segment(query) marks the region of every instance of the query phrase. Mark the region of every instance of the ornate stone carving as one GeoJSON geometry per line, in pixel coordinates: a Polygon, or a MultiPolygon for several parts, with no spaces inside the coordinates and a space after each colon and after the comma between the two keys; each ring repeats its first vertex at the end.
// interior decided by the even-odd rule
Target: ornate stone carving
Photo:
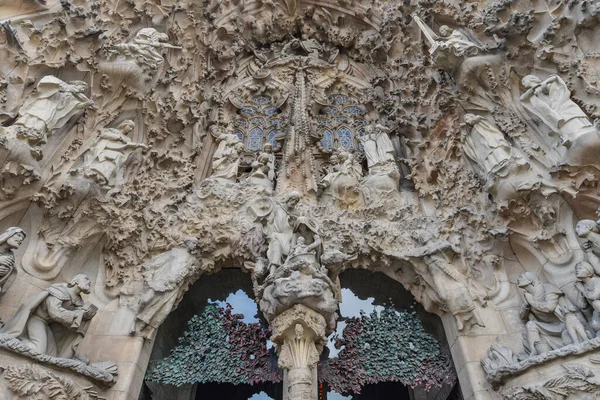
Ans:
{"type": "MultiPolygon", "coordinates": [[[[561,376],[548,380],[542,385],[531,385],[520,387],[513,387],[502,392],[503,399],[508,400],[561,400],[576,395],[580,395],[586,393],[596,393],[600,389],[600,385],[597,381],[594,372],[584,365],[570,364],[572,365],[562,365],[565,371],[561,376]]],[[[589,395],[581,398],[584,400],[595,399],[596,395],[589,395]]]]}
{"type": "Polygon", "coordinates": [[[586,323],[578,308],[567,299],[562,291],[552,285],[541,282],[534,273],[527,272],[520,275],[516,285],[525,290],[523,302],[520,313],[521,317],[526,323],[526,330],[524,334],[525,348],[530,357],[548,352],[553,349],[557,349],[572,343],[578,344],[592,337],[586,330],[582,322],[586,323]]]}
{"type": "Polygon", "coordinates": [[[0,181],[4,196],[11,198],[22,185],[28,185],[41,178],[41,171],[38,163],[43,157],[43,150],[48,141],[48,137],[59,132],[71,118],[95,104],[86,96],[88,89],[87,83],[80,81],[74,81],[69,84],[53,76],[45,76],[39,81],[35,92],[30,95],[18,111],[18,116],[12,125],[5,128],[0,126],[0,163],[3,167],[0,171],[0,181]]]}
{"type": "Polygon", "coordinates": [[[97,391],[93,386],[87,387],[83,387],[70,380],[57,375],[44,368],[34,364],[29,364],[22,367],[11,366],[6,367],[4,377],[9,383],[10,390],[19,396],[44,400],[62,399],[69,400],[92,400],[101,399],[97,391]]]}
{"type": "MultiPolygon", "coordinates": [[[[149,337],[200,273],[242,265],[251,272],[257,301],[274,327],[278,317],[300,303],[321,315],[330,331],[341,292],[338,275],[350,267],[382,272],[401,282],[429,312],[455,314],[460,333],[450,318],[443,318],[450,341],[466,359],[455,359],[465,391],[500,396],[476,378],[474,353],[463,346],[498,334],[500,343],[511,342],[524,331],[542,342],[557,340],[556,348],[536,355],[494,346],[485,367],[489,380],[509,385],[535,369],[537,389],[548,379],[552,366],[566,358],[588,365],[581,354],[597,349],[595,308],[596,294],[595,256],[600,256],[600,241],[594,220],[599,198],[598,135],[591,122],[600,117],[597,24],[600,8],[593,2],[433,2],[429,0],[367,2],[360,0],[315,3],[290,1],[234,2],[94,1],[0,2],[0,223],[27,227],[28,241],[21,264],[24,271],[1,302],[2,311],[15,310],[31,287],[84,272],[95,275],[92,297],[109,319],[117,303],[130,308],[116,310],[138,320],[136,334],[149,337]],[[535,271],[545,283],[523,297],[533,318],[521,327],[514,305],[520,302],[515,278],[523,271],[535,271]],[[542,319],[562,329],[558,337],[541,332],[542,319]],[[486,326],[468,329],[479,322],[481,313],[486,326]],[[192,236],[198,244],[181,244],[192,236]],[[585,218],[589,228],[574,224],[585,218]]],[[[32,352],[18,339],[4,337],[0,345],[44,363],[52,357],[32,352]]],[[[90,367],[76,360],[57,359],[89,374],[90,367]]],[[[297,319],[306,334],[311,331],[307,313],[297,319]]],[[[101,382],[115,378],[101,372],[101,382]]],[[[136,353],[129,362],[145,359],[136,353]]]]}
{"type": "Polygon", "coordinates": [[[16,260],[13,251],[19,248],[26,236],[25,232],[20,228],[16,227],[12,227],[7,229],[4,233],[0,234],[0,296],[4,295],[10,284],[9,280],[13,280],[16,273],[16,260]]]}
{"type": "Polygon", "coordinates": [[[76,275],[68,284],[64,283],[53,284],[25,303],[19,309],[0,331],[0,335],[10,338],[17,338],[34,352],[67,359],[77,357],[77,349],[89,326],[90,321],[97,312],[97,307],[90,303],[83,300],[81,293],[90,294],[91,283],[88,277],[84,275],[76,275]]]}
{"type": "Polygon", "coordinates": [[[322,190],[321,198],[325,204],[334,204],[342,208],[355,209],[359,209],[364,203],[364,196],[360,187],[360,182],[363,178],[362,167],[357,161],[355,155],[341,149],[337,154],[333,154],[329,160],[333,168],[329,173],[322,178],[318,185],[322,190]]]}
{"type": "Polygon", "coordinates": [[[86,152],[81,157],[80,165],[76,165],[68,172],[90,179],[99,185],[104,189],[111,189],[118,185],[123,181],[122,168],[131,153],[139,148],[147,150],[148,146],[144,144],[132,142],[127,136],[135,127],[135,123],[130,120],[125,120],[116,128],[106,128],[101,131],[98,137],[86,152]]]}
{"type": "Polygon", "coordinates": [[[190,284],[196,280],[205,269],[200,261],[196,259],[199,244],[197,239],[189,238],[184,241],[184,246],[160,254],[141,266],[140,270],[135,272],[129,277],[120,291],[122,305],[127,306],[135,312],[135,320],[130,331],[150,339],[154,331],[164,320],[171,311],[176,308],[190,284]]]}
{"type": "Polygon", "coordinates": [[[587,116],[578,105],[573,102],[570,97],[571,94],[565,82],[557,75],[553,75],[543,81],[535,75],[527,75],[522,80],[522,84],[527,90],[520,99],[524,107],[529,111],[536,116],[555,132],[559,134],[565,147],[569,147],[581,137],[585,133],[594,130],[587,116]]]}
{"type": "Polygon", "coordinates": [[[236,182],[240,160],[240,156],[244,148],[238,137],[235,135],[226,134],[219,138],[220,142],[217,150],[213,156],[212,169],[213,170],[211,178],[234,183],[236,182]]]}
{"type": "Polygon", "coordinates": [[[422,232],[416,237],[420,246],[407,253],[400,253],[389,251],[385,253],[392,256],[413,261],[417,265],[421,266],[416,270],[425,283],[427,292],[432,300],[439,303],[442,309],[451,313],[455,316],[458,329],[463,330],[466,326],[468,330],[473,325],[485,326],[478,314],[475,303],[466,283],[466,276],[459,270],[460,261],[456,261],[456,257],[461,251],[454,245],[447,241],[434,239],[433,235],[427,232],[422,232]]]}
{"type": "Polygon", "coordinates": [[[102,63],[99,67],[107,73],[115,77],[119,85],[123,84],[131,86],[135,88],[143,88],[144,84],[153,77],[164,60],[161,53],[162,49],[181,49],[181,47],[171,45],[167,42],[169,38],[165,33],[161,33],[153,28],[144,28],[139,30],[129,43],[116,44],[108,48],[108,62],[102,63]]]}
{"type": "Polygon", "coordinates": [[[317,399],[317,392],[316,367],[323,346],[325,325],[325,319],[319,314],[301,305],[295,305],[294,307],[278,315],[272,324],[274,328],[271,340],[278,345],[278,351],[279,357],[278,364],[284,371],[284,388],[287,392],[286,398],[292,400],[317,399]]]}
{"type": "Polygon", "coordinates": [[[475,43],[463,33],[456,29],[452,29],[443,24],[439,29],[439,35],[429,28],[419,16],[413,14],[412,17],[419,27],[429,44],[429,53],[433,56],[436,63],[442,67],[452,69],[456,67],[463,58],[475,56],[482,52],[483,47],[475,43]]]}

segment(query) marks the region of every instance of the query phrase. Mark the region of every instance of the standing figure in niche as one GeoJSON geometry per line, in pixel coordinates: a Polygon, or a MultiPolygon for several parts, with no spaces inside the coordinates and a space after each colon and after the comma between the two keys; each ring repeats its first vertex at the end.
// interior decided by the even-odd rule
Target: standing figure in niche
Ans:
{"type": "Polygon", "coordinates": [[[16,272],[15,265],[15,257],[13,251],[14,250],[18,249],[26,237],[25,231],[18,227],[10,227],[5,232],[0,235],[0,297],[6,292],[8,279],[16,272]]]}
{"type": "Polygon", "coordinates": [[[75,168],[70,172],[79,172],[84,176],[92,178],[101,185],[111,188],[119,181],[121,168],[129,156],[133,151],[139,148],[147,150],[148,146],[144,144],[133,142],[127,136],[135,127],[135,123],[131,120],[125,120],[119,125],[117,129],[111,128],[106,128],[101,131],[99,136],[88,151],[83,154],[83,167],[75,168]]]}
{"type": "Polygon", "coordinates": [[[583,134],[593,129],[591,122],[587,116],[576,103],[571,100],[570,96],[571,94],[565,82],[557,75],[553,75],[543,81],[539,78],[533,75],[527,75],[522,80],[522,84],[527,90],[520,98],[521,102],[525,108],[539,118],[555,132],[559,134],[565,147],[569,148],[576,139],[583,134]]]}
{"type": "Polygon", "coordinates": [[[64,358],[77,358],[87,363],[88,361],[81,357],[76,357],[76,351],[88,328],[91,320],[97,312],[97,308],[92,304],[83,300],[81,293],[89,294],[91,289],[91,282],[87,275],[76,275],[69,283],[58,283],[50,286],[21,306],[13,316],[0,331],[1,334],[18,339],[28,345],[31,350],[52,356],[64,358]]]}
{"type": "Polygon", "coordinates": [[[374,128],[370,126],[366,127],[366,134],[358,137],[359,141],[362,143],[369,170],[373,167],[376,166],[395,162],[394,152],[395,152],[393,145],[388,135],[390,129],[377,123],[374,128]],[[374,129],[376,133],[372,133],[374,129]]]}
{"type": "Polygon", "coordinates": [[[523,272],[517,280],[517,286],[525,290],[523,301],[520,312],[520,318],[526,322],[524,335],[525,347],[530,357],[557,349],[572,343],[580,343],[589,339],[582,322],[583,317],[575,305],[568,300],[563,292],[551,284],[543,283],[538,279],[535,273],[529,272],[523,272]]]}

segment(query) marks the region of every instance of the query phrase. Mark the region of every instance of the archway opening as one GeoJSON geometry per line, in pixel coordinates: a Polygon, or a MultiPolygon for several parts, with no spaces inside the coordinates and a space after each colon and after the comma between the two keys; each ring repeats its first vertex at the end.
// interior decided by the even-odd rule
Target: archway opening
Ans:
{"type": "MultiPolygon", "coordinates": [[[[400,284],[383,274],[360,270],[348,270],[341,274],[342,299],[337,329],[330,336],[319,365],[319,399],[340,400],[374,400],[394,398],[426,400],[460,400],[460,392],[455,377],[441,320],[436,316],[426,312],[400,284]],[[417,370],[425,376],[409,375],[417,370]],[[419,382],[425,382],[426,389],[418,386],[419,382]],[[433,374],[427,368],[440,369],[433,374]],[[411,389],[413,379],[417,386],[411,389]],[[431,384],[437,379],[440,385],[431,384]]],[[[238,269],[224,269],[217,274],[202,277],[185,296],[177,310],[172,313],[158,331],[145,384],[143,400],[209,400],[226,398],[230,400],[284,400],[281,371],[277,368],[277,358],[269,338],[268,326],[254,302],[250,277],[238,269]]]]}

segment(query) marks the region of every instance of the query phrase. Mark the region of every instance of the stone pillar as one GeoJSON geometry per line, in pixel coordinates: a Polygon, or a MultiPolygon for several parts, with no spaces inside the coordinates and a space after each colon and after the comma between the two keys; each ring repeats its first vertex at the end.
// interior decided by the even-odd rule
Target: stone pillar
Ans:
{"type": "Polygon", "coordinates": [[[305,306],[298,304],[275,317],[271,323],[273,333],[271,339],[278,347],[279,360],[277,365],[284,370],[284,389],[283,400],[317,400],[318,396],[317,365],[326,337],[325,332],[326,322],[323,316],[305,306]]]}

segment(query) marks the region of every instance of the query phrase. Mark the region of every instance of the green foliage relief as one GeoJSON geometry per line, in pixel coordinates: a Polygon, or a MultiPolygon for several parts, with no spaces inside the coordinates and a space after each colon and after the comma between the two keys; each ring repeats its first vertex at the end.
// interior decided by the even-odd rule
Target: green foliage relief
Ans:
{"type": "MultiPolygon", "coordinates": [[[[456,377],[449,357],[441,351],[439,343],[424,330],[416,312],[399,312],[389,305],[379,314],[375,311],[369,314],[361,313],[360,318],[349,318],[341,337],[335,337],[335,345],[340,351],[337,356],[319,364],[319,380],[328,383],[331,389],[344,394],[359,393],[364,385],[392,381],[413,387],[420,386],[428,390],[432,387],[455,383],[456,377]]],[[[265,382],[281,382],[283,373],[277,368],[275,356],[267,348],[268,330],[258,323],[243,323],[241,314],[233,314],[229,305],[224,309],[210,303],[200,316],[194,316],[188,323],[188,328],[168,357],[150,367],[146,377],[147,380],[179,386],[185,384],[213,382],[217,383],[250,384],[265,382]]]]}

